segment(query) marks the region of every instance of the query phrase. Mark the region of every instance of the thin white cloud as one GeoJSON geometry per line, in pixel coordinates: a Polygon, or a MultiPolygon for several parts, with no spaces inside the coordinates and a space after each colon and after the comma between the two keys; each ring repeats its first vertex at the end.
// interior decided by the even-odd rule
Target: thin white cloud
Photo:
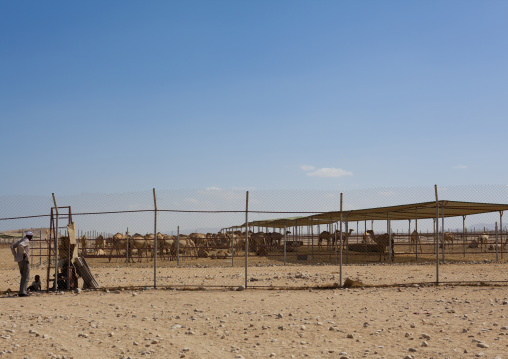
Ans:
{"type": "Polygon", "coordinates": [[[457,165],[453,167],[455,169],[464,170],[468,168],[466,165],[457,165]]]}
{"type": "Polygon", "coordinates": [[[210,191],[219,191],[222,189],[218,187],[208,187],[206,188],[205,189],[205,190],[210,191]]]}
{"type": "Polygon", "coordinates": [[[315,169],[315,167],[310,165],[301,165],[300,168],[304,171],[311,171],[315,169]]]}
{"type": "Polygon", "coordinates": [[[391,191],[386,191],[382,192],[379,192],[380,195],[385,196],[394,196],[395,194],[395,192],[391,191]]]}
{"type": "Polygon", "coordinates": [[[308,176],[325,177],[325,178],[336,177],[340,177],[350,175],[354,174],[353,173],[349,171],[344,170],[340,168],[321,168],[311,172],[307,173],[308,176]]]}

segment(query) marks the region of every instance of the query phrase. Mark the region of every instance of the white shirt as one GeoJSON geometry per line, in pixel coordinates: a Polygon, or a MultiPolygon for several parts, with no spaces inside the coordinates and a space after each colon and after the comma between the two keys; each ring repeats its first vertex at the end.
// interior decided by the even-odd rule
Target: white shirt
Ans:
{"type": "Polygon", "coordinates": [[[21,262],[23,259],[25,253],[28,261],[30,261],[29,248],[29,240],[26,236],[11,245],[11,250],[14,256],[15,263],[16,262],[21,262]]]}

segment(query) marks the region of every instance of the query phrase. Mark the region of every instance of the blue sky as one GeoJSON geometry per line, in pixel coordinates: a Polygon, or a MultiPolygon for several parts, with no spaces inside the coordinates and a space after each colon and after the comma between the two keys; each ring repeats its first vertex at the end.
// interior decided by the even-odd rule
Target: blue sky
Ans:
{"type": "Polygon", "coordinates": [[[37,194],[116,193],[151,189],[208,188],[239,189],[305,189],[334,190],[381,187],[486,184],[508,184],[505,143],[508,126],[508,1],[453,1],[125,1],[119,2],[15,1],[0,3],[0,123],[2,149],[0,195],[37,194]]]}

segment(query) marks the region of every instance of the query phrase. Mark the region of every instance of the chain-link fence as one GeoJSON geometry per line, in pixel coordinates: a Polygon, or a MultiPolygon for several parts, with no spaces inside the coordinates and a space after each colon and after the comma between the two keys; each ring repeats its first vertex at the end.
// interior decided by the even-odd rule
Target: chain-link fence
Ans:
{"type": "Polygon", "coordinates": [[[153,191],[119,194],[85,194],[69,196],[0,196],[0,291],[18,290],[19,272],[11,252],[11,244],[22,238],[28,229],[35,234],[31,242],[31,278],[40,274],[44,289],[86,287],[116,288],[147,287],[199,288],[204,287],[251,287],[284,288],[342,286],[347,278],[366,286],[446,282],[506,282],[506,228],[503,224],[503,211],[508,200],[508,186],[467,186],[439,188],[439,202],[434,188],[394,188],[347,191],[342,194],[342,213],[340,209],[341,192],[335,191],[250,191],[217,189],[153,191]],[[423,205],[416,206],[415,214],[398,221],[391,213],[401,213],[397,206],[435,201],[434,217],[423,216],[423,205]],[[447,206],[448,201],[465,202],[470,214],[455,215],[447,206]],[[382,208],[388,213],[384,219],[372,215],[372,208],[382,208]],[[76,244],[66,226],[72,222],[75,226],[76,244]],[[482,204],[498,204],[487,209],[482,204]],[[473,266],[478,270],[464,270],[473,266]],[[97,284],[90,282],[91,275],[97,284]]]}

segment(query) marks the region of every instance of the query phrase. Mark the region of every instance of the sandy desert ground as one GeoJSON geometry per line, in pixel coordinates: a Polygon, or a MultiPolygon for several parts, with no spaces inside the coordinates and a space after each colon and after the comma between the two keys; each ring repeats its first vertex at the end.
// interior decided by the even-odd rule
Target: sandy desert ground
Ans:
{"type": "MultiPolygon", "coordinates": [[[[506,286],[473,285],[469,286],[424,286],[415,284],[397,287],[361,287],[345,289],[306,289],[302,290],[254,289],[241,290],[237,287],[218,289],[187,290],[149,289],[43,293],[24,298],[1,296],[0,331],[0,356],[9,358],[388,358],[508,358],[508,290],[506,286]]],[[[302,287],[334,283],[337,273],[330,274],[329,267],[258,267],[250,268],[250,278],[280,277],[281,281],[302,287]]],[[[395,266],[378,266],[375,273],[367,266],[358,267],[350,266],[346,276],[361,280],[365,276],[388,281],[395,266]]],[[[485,264],[452,267],[467,277],[498,275],[506,269],[505,265],[485,264]]],[[[168,268],[172,275],[189,282],[206,280],[210,268],[181,268],[177,270],[168,268]]],[[[405,266],[406,271],[429,266],[405,266]]]]}

